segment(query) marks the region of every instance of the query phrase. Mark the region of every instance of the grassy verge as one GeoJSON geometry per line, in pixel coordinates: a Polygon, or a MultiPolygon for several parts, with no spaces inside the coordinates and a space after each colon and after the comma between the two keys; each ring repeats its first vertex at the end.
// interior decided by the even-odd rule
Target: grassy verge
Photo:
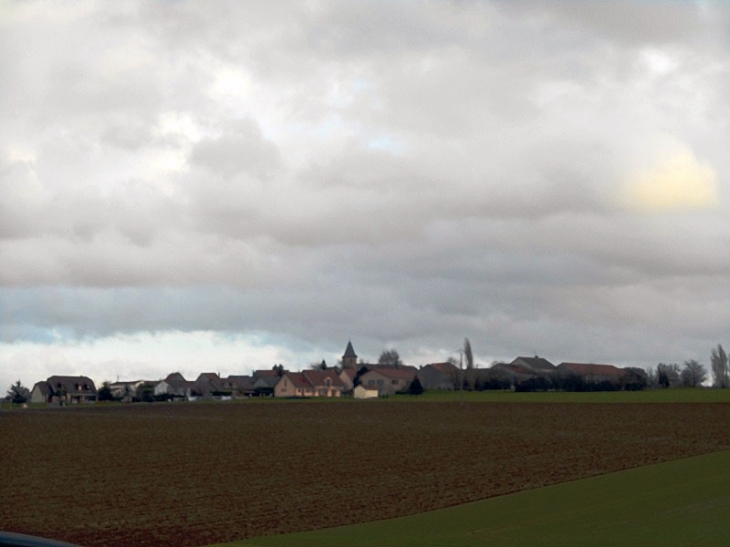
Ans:
{"type": "MultiPolygon", "coordinates": [[[[365,404],[423,402],[505,403],[730,403],[730,389],[690,388],[671,388],[639,391],[593,392],[533,392],[525,393],[506,391],[461,392],[455,391],[429,391],[417,396],[407,395],[396,395],[379,399],[357,400],[349,396],[338,398],[319,397],[315,398],[285,398],[263,397],[240,398],[232,401],[203,400],[192,402],[180,402],[168,403],[177,405],[186,404],[202,405],[207,404],[304,404],[321,403],[340,404],[344,403],[365,404]]],[[[45,403],[28,403],[25,407],[3,401],[0,411],[17,411],[31,409],[62,408],[56,404],[50,406],[45,403]]],[[[113,406],[127,407],[129,405],[116,402],[98,402],[93,405],[68,405],[63,408],[99,408],[113,406]]],[[[152,403],[134,403],[133,406],[152,403]]],[[[153,403],[159,406],[165,403],[153,403]]]]}
{"type": "Polygon", "coordinates": [[[308,403],[315,402],[371,404],[399,402],[438,402],[493,403],[730,403],[730,389],[692,388],[672,388],[637,391],[594,392],[534,392],[490,391],[470,392],[448,391],[428,391],[418,396],[408,395],[395,395],[385,398],[361,400],[356,400],[351,397],[333,398],[310,398],[306,399],[296,398],[287,399],[273,398],[255,398],[238,400],[245,403],[308,403]]]}
{"type": "Polygon", "coordinates": [[[525,393],[506,391],[460,392],[438,391],[430,391],[418,396],[397,395],[384,400],[388,401],[417,401],[456,402],[460,401],[469,402],[530,403],[730,403],[730,389],[690,388],[671,388],[663,389],[636,391],[592,392],[535,392],[525,393]]]}
{"type": "Polygon", "coordinates": [[[442,510],[402,518],[302,533],[267,537],[218,545],[230,547],[289,547],[315,545],[323,547],[347,545],[355,547],[388,546],[473,546],[494,545],[516,547],[616,546],[647,546],[726,545],[730,535],[727,522],[730,511],[730,450],[629,470],[495,498],[442,510]]]}

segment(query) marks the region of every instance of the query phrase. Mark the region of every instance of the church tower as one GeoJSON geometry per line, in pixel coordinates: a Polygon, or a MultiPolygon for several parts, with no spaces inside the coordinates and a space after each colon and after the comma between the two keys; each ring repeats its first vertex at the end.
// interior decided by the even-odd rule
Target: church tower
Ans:
{"type": "Polygon", "coordinates": [[[357,369],[357,356],[350,341],[349,340],[345,352],[342,357],[342,365],[343,369],[357,369]]]}

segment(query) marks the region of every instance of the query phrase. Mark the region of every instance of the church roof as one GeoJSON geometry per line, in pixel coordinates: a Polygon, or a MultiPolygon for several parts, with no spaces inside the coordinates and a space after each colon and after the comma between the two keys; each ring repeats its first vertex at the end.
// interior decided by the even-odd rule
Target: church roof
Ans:
{"type": "Polygon", "coordinates": [[[357,356],[350,341],[349,340],[343,357],[343,358],[347,358],[349,357],[354,358],[358,357],[357,356]]]}

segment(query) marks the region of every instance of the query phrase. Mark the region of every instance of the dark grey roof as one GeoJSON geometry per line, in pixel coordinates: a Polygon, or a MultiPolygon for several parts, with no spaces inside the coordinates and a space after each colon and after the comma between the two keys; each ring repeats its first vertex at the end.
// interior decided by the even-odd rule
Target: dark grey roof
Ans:
{"type": "Polygon", "coordinates": [[[69,394],[96,394],[97,391],[93,380],[85,376],[52,376],[47,379],[49,386],[53,393],[64,390],[69,394]]]}
{"type": "Polygon", "coordinates": [[[555,369],[555,365],[548,361],[547,359],[536,356],[534,357],[518,357],[510,364],[521,364],[517,362],[520,362],[528,366],[534,370],[551,370],[555,369]]]}
{"type": "Polygon", "coordinates": [[[49,385],[47,381],[40,381],[35,384],[32,391],[38,388],[39,391],[42,395],[47,396],[52,394],[52,392],[49,385]]]}
{"type": "Polygon", "coordinates": [[[357,356],[354,351],[354,349],[350,341],[349,340],[343,357],[344,358],[357,358],[357,356]]]}

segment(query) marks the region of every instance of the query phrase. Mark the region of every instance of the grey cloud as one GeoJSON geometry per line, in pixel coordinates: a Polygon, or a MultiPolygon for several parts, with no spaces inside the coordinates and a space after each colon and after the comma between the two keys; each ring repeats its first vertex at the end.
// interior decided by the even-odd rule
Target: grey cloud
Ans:
{"type": "Polygon", "coordinates": [[[219,174],[227,179],[239,174],[249,174],[259,179],[267,179],[280,169],[280,154],[275,144],[263,138],[258,126],[253,120],[240,120],[235,123],[227,126],[225,132],[217,139],[205,139],[195,144],[190,154],[191,162],[205,167],[214,173],[219,174]]]}
{"type": "Polygon", "coordinates": [[[27,161],[19,161],[8,164],[0,164],[0,240],[26,237],[36,232],[36,220],[41,210],[42,198],[39,194],[39,188],[33,168],[32,163],[27,161]]]}
{"type": "Polygon", "coordinates": [[[141,123],[119,123],[106,127],[100,136],[100,141],[105,144],[123,149],[132,152],[139,150],[149,145],[153,139],[149,125],[141,123]]]}
{"type": "Polygon", "coordinates": [[[548,6],[539,2],[503,2],[504,9],[520,11],[527,9],[534,14],[556,22],[560,25],[567,23],[574,25],[575,30],[590,33],[597,33],[607,39],[629,44],[678,42],[691,38],[701,36],[706,29],[707,20],[701,2],[632,2],[631,0],[586,2],[568,0],[561,2],[552,3],[548,6]]]}

